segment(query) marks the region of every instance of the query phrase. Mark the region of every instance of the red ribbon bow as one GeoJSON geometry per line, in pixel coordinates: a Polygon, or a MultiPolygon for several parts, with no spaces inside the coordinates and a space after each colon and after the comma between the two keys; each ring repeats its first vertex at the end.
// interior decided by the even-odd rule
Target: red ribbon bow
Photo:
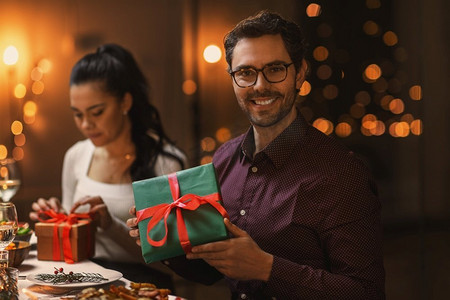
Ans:
{"type": "Polygon", "coordinates": [[[164,203],[137,211],[136,215],[138,222],[148,218],[152,217],[147,226],[147,240],[150,245],[157,247],[163,246],[166,242],[168,233],[167,220],[170,213],[175,207],[176,211],[177,221],[177,226],[180,243],[185,253],[189,253],[192,247],[188,235],[181,209],[196,210],[200,205],[207,204],[211,205],[225,218],[229,218],[225,209],[217,202],[220,198],[219,192],[204,196],[200,196],[193,194],[187,194],[180,197],[180,189],[176,173],[168,174],[168,179],[173,201],[172,203],[164,203]],[[156,241],[151,238],[149,233],[156,225],[164,217],[165,235],[161,240],[156,241]]]}
{"type": "MultiPolygon", "coordinates": [[[[58,224],[65,222],[66,223],[63,229],[62,243],[64,259],[66,263],[70,264],[74,263],[70,241],[70,232],[73,224],[77,224],[79,219],[91,219],[90,215],[86,213],[84,214],[74,214],[74,213],[67,215],[63,213],[58,213],[53,210],[41,211],[38,212],[38,218],[40,222],[47,223],[56,223],[53,229],[53,260],[58,261],[60,258],[60,247],[58,235],[58,224]],[[50,218],[41,218],[41,215],[44,215],[50,218]]],[[[90,240],[90,233],[88,236],[88,248],[91,245],[90,240]]]]}

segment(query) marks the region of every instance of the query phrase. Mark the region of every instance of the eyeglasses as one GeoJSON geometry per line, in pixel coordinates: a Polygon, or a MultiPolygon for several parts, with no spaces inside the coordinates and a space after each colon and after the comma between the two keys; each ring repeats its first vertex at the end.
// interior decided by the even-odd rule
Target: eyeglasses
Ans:
{"type": "Polygon", "coordinates": [[[256,84],[258,77],[258,73],[261,72],[266,80],[270,83],[278,83],[286,80],[288,67],[294,63],[292,61],[291,63],[281,64],[273,64],[264,66],[262,69],[248,68],[243,68],[239,70],[231,72],[230,73],[234,80],[237,86],[243,88],[250,87],[256,84]]]}

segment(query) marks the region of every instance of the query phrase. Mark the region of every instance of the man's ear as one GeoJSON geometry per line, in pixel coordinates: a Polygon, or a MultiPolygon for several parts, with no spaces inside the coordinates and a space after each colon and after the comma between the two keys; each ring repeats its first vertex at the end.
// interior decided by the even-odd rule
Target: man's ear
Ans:
{"type": "Polygon", "coordinates": [[[308,66],[305,60],[303,58],[301,66],[296,76],[296,89],[299,90],[300,90],[302,85],[305,80],[307,72],[308,66]]]}

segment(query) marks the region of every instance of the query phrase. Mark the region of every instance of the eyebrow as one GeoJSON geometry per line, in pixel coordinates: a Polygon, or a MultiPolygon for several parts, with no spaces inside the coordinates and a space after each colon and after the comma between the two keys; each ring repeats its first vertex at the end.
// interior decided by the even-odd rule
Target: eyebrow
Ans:
{"type": "MultiPolygon", "coordinates": [[[[98,103],[100,104],[96,104],[91,106],[86,109],[86,111],[89,111],[100,107],[104,107],[105,105],[105,103],[98,103]]],[[[71,107],[70,106],[71,110],[75,111],[79,112],[77,111],[81,111],[77,108],[72,106],[71,107]]]]}
{"type": "MultiPolygon", "coordinates": [[[[232,70],[233,72],[238,71],[244,69],[252,68],[255,69],[259,69],[252,65],[239,65],[234,69],[232,70]]],[[[282,60],[274,60],[264,65],[263,68],[267,66],[279,64],[284,64],[288,63],[282,60]]]]}

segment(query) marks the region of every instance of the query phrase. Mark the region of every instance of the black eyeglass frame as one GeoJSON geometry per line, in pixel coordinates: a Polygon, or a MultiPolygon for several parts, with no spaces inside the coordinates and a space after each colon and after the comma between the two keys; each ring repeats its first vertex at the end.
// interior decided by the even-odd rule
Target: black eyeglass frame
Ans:
{"type": "Polygon", "coordinates": [[[246,86],[242,86],[238,84],[235,77],[235,73],[242,71],[244,68],[242,69],[230,72],[229,73],[238,87],[242,88],[246,88],[254,86],[257,82],[258,78],[258,74],[261,72],[265,80],[270,83],[278,83],[284,81],[287,77],[288,70],[289,66],[294,64],[294,62],[289,62],[291,63],[279,63],[266,65],[262,68],[258,69],[252,67],[246,68],[245,69],[253,70],[256,71],[256,75],[254,83],[250,85],[246,86]],[[285,75],[283,79],[278,81],[272,81],[267,78],[265,72],[264,74],[264,70],[268,67],[276,66],[279,65],[283,65],[285,68],[285,75]]]}

